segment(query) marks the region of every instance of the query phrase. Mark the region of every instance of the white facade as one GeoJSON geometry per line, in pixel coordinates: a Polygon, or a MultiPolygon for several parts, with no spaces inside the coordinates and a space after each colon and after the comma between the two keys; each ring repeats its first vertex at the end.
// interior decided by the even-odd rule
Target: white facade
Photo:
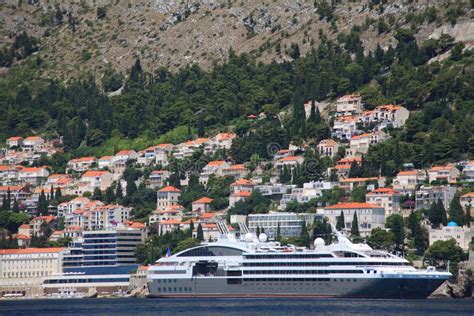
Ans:
{"type": "Polygon", "coordinates": [[[65,249],[63,248],[28,248],[24,249],[8,249],[0,250],[0,280],[6,281],[9,279],[14,279],[16,280],[24,278],[39,278],[49,276],[55,274],[62,273],[62,262],[65,249]]]}
{"type": "Polygon", "coordinates": [[[401,192],[405,194],[414,194],[414,193],[418,186],[422,184],[426,180],[426,176],[424,172],[420,170],[411,170],[409,171],[402,171],[398,173],[396,177],[393,181],[393,188],[396,190],[401,192]]]}
{"type": "Polygon", "coordinates": [[[469,245],[472,240],[474,236],[474,230],[468,227],[450,226],[448,223],[448,226],[444,226],[440,229],[434,229],[430,228],[429,233],[429,244],[430,246],[435,242],[440,240],[445,241],[451,239],[455,239],[458,245],[465,251],[469,250],[469,245]]]}
{"type": "Polygon", "coordinates": [[[363,109],[362,101],[362,97],[359,95],[345,95],[341,97],[336,101],[336,116],[346,116],[358,114],[362,113],[363,109]]]}
{"type": "Polygon", "coordinates": [[[360,236],[366,236],[370,235],[372,229],[377,228],[385,228],[385,209],[377,205],[366,203],[360,203],[352,202],[350,203],[341,203],[324,208],[324,216],[328,218],[330,224],[336,226],[337,220],[342,211],[344,215],[345,223],[345,231],[350,231],[351,230],[354,213],[357,214],[360,236]]]}
{"type": "Polygon", "coordinates": [[[318,152],[321,156],[325,156],[333,158],[337,153],[339,149],[339,144],[335,141],[331,139],[323,139],[325,140],[321,140],[317,146],[317,150],[318,152]]]}
{"type": "Polygon", "coordinates": [[[277,236],[278,227],[280,227],[280,237],[296,237],[301,235],[303,221],[308,225],[312,224],[316,217],[321,217],[314,213],[295,213],[273,212],[275,213],[261,214],[250,214],[248,217],[248,226],[250,231],[255,233],[258,226],[261,232],[262,228],[269,238],[276,238],[277,236]]]}
{"type": "Polygon", "coordinates": [[[389,188],[380,188],[366,194],[366,202],[369,203],[381,206],[385,209],[385,216],[387,217],[393,214],[400,214],[401,209],[400,204],[400,200],[403,195],[399,192],[389,188]]]}

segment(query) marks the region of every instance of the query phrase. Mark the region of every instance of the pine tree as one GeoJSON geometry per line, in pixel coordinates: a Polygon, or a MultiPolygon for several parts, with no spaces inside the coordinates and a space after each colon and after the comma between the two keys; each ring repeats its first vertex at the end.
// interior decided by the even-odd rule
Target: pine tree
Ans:
{"type": "Polygon", "coordinates": [[[19,205],[17,199],[15,198],[13,202],[12,212],[17,213],[19,213],[20,209],[19,211],[19,205]]]}
{"type": "Polygon", "coordinates": [[[343,230],[345,227],[345,220],[343,211],[341,210],[340,216],[337,217],[336,228],[339,231],[343,230]]]}
{"type": "Polygon", "coordinates": [[[464,212],[462,207],[460,203],[459,194],[456,193],[450,203],[449,208],[449,221],[452,221],[456,223],[460,226],[464,226],[466,222],[466,220],[464,212]]]}
{"type": "Polygon", "coordinates": [[[197,228],[197,239],[201,241],[205,240],[204,239],[203,229],[201,224],[200,222],[197,228]]]}
{"type": "Polygon", "coordinates": [[[432,227],[436,228],[437,227],[442,223],[442,218],[438,207],[438,203],[437,202],[433,202],[435,203],[432,203],[428,211],[428,218],[431,223],[432,227]]]}
{"type": "Polygon", "coordinates": [[[54,188],[52,184],[50,188],[49,199],[51,200],[55,199],[54,193],[54,191],[55,193],[54,188]]]}
{"type": "Polygon", "coordinates": [[[112,186],[111,186],[107,188],[104,197],[104,201],[109,204],[114,202],[115,201],[115,197],[114,190],[112,186]]]}
{"type": "Polygon", "coordinates": [[[10,210],[11,209],[12,201],[10,188],[8,186],[7,193],[7,210],[10,210]]]}
{"type": "Polygon", "coordinates": [[[261,227],[257,226],[256,231],[256,236],[259,237],[260,233],[260,228],[261,227]]]}
{"type": "Polygon", "coordinates": [[[355,211],[354,214],[351,227],[351,235],[354,237],[359,237],[360,235],[359,231],[359,227],[357,214],[355,211]]]}
{"type": "Polygon", "coordinates": [[[311,104],[310,116],[309,117],[308,122],[312,124],[316,124],[316,108],[315,101],[316,100],[312,99],[311,104]]]}
{"type": "Polygon", "coordinates": [[[276,239],[277,241],[281,239],[281,233],[280,222],[278,222],[277,226],[276,239]]]}
{"type": "Polygon", "coordinates": [[[117,184],[117,185],[115,193],[116,198],[119,202],[122,198],[123,200],[123,194],[122,187],[119,181],[117,184]]]}
{"type": "Polygon", "coordinates": [[[4,193],[2,200],[2,210],[4,210],[5,211],[9,209],[7,198],[5,194],[4,193]]]}
{"type": "Polygon", "coordinates": [[[201,112],[198,117],[198,121],[197,124],[198,124],[197,128],[197,132],[199,137],[204,137],[205,133],[205,123],[204,118],[202,112],[201,112]]]}
{"type": "Polygon", "coordinates": [[[137,192],[137,187],[134,181],[132,180],[128,180],[130,181],[127,181],[126,193],[127,197],[129,197],[133,196],[134,193],[137,192]]]}
{"type": "Polygon", "coordinates": [[[55,200],[58,201],[62,198],[62,192],[60,187],[58,187],[57,189],[56,187],[55,196],[55,200]]]}
{"type": "Polygon", "coordinates": [[[471,228],[471,208],[470,204],[468,205],[466,205],[466,212],[465,210],[466,216],[466,223],[467,227],[471,228]]]}
{"type": "Polygon", "coordinates": [[[447,216],[446,211],[444,207],[444,205],[440,198],[439,197],[437,204],[438,202],[438,207],[440,215],[442,222],[442,223],[445,227],[447,224],[447,216]]]}
{"type": "Polygon", "coordinates": [[[96,187],[93,192],[92,199],[95,200],[102,201],[103,199],[102,190],[101,192],[100,188],[96,187]]]}
{"type": "Polygon", "coordinates": [[[39,214],[42,215],[47,215],[48,211],[48,202],[45,195],[44,190],[42,190],[39,197],[38,203],[38,207],[37,209],[39,214]]]}
{"type": "Polygon", "coordinates": [[[189,230],[189,237],[193,237],[192,236],[194,229],[194,224],[193,220],[190,221],[189,230]]]}
{"type": "Polygon", "coordinates": [[[400,146],[398,141],[396,141],[393,157],[395,168],[398,171],[400,168],[402,164],[402,160],[400,152],[400,146]]]}

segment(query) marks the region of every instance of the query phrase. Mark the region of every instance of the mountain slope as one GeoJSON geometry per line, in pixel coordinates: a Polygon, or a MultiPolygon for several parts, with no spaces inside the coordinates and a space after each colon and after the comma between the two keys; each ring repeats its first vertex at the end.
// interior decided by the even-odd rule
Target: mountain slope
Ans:
{"type": "Polygon", "coordinates": [[[104,0],[89,5],[66,1],[51,5],[39,0],[35,5],[23,4],[19,6],[3,4],[0,8],[2,44],[8,48],[15,35],[24,32],[39,39],[39,56],[43,62],[42,76],[65,79],[87,72],[100,76],[109,68],[122,72],[129,69],[136,57],[140,58],[144,69],[152,72],[160,66],[176,69],[196,62],[206,69],[225,60],[229,50],[233,49],[237,54],[250,53],[264,62],[292,60],[299,53],[304,55],[320,43],[322,35],[334,39],[350,33],[355,27],[359,32],[366,51],[374,50],[379,43],[382,48],[396,45],[395,30],[400,27],[409,27],[413,29],[417,40],[421,42],[429,37],[447,33],[468,45],[474,44],[474,26],[467,2],[453,1],[379,1],[361,1],[355,2],[339,1],[333,6],[324,1],[283,1],[279,0],[217,1],[144,1],[134,2],[119,0],[113,2],[104,0]]]}

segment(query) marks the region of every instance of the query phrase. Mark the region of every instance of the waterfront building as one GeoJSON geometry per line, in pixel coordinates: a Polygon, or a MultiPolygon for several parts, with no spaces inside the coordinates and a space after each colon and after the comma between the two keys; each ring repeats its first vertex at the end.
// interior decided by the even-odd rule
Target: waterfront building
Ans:
{"type": "Polygon", "coordinates": [[[341,212],[344,214],[345,224],[344,230],[349,231],[351,230],[354,214],[357,214],[360,236],[368,236],[373,228],[385,228],[385,209],[381,206],[369,203],[351,202],[346,203],[341,203],[329,206],[324,209],[324,216],[328,218],[330,224],[335,226],[337,222],[337,218],[340,216],[341,212]]]}
{"type": "Polygon", "coordinates": [[[298,213],[276,212],[265,214],[252,214],[248,215],[248,226],[250,231],[255,233],[258,226],[261,231],[263,229],[266,235],[271,238],[276,238],[277,236],[278,226],[280,230],[280,236],[284,238],[301,236],[302,226],[305,221],[307,225],[311,225],[316,218],[322,219],[322,216],[315,213],[298,213]]]}
{"type": "Polygon", "coordinates": [[[430,246],[435,242],[440,240],[445,241],[451,239],[456,240],[457,245],[463,249],[464,251],[468,251],[470,243],[473,242],[474,234],[474,230],[469,227],[463,227],[459,226],[454,222],[449,222],[447,225],[440,228],[429,228],[429,244],[430,246]]]}

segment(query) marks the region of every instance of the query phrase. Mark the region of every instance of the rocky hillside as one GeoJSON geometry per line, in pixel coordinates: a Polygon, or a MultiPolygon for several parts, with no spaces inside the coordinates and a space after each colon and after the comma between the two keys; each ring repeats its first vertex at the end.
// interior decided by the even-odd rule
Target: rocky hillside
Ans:
{"type": "Polygon", "coordinates": [[[335,38],[349,34],[354,27],[360,34],[366,50],[373,50],[378,44],[384,48],[396,44],[395,29],[402,27],[413,29],[419,42],[447,33],[468,47],[474,44],[474,24],[470,1],[423,0],[413,1],[379,1],[375,0],[351,1],[332,1],[278,0],[190,0],[186,1],[162,0],[134,1],[130,0],[50,1],[38,0],[34,1],[0,0],[0,48],[4,47],[3,52],[8,52],[17,35],[23,32],[38,39],[38,56],[42,63],[42,76],[66,79],[84,72],[92,72],[99,76],[109,68],[122,72],[130,68],[136,57],[140,57],[143,67],[150,71],[162,66],[173,69],[195,63],[207,68],[224,60],[232,48],[237,54],[248,53],[265,62],[290,60],[306,53],[320,41],[321,36],[335,38]]]}

